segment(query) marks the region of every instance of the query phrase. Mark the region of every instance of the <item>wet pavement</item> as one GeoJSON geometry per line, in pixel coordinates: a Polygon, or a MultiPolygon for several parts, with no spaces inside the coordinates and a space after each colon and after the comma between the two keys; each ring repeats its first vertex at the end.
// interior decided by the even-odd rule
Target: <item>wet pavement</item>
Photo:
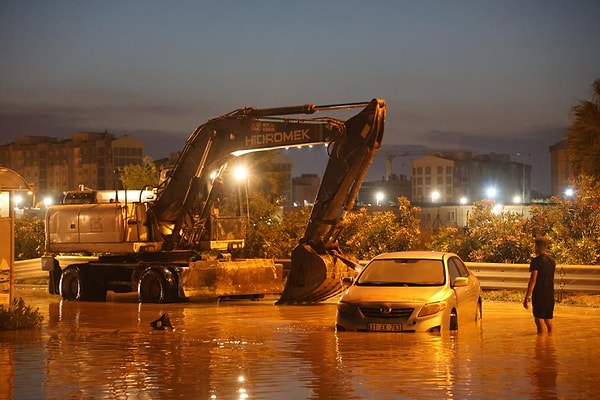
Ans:
{"type": "Polygon", "coordinates": [[[600,376],[597,365],[600,358],[600,310],[558,305],[555,313],[557,333],[552,336],[536,334],[532,316],[517,303],[484,303],[482,325],[461,326],[459,332],[436,334],[335,332],[335,303],[306,306],[274,306],[275,297],[253,302],[249,300],[159,305],[149,304],[139,305],[132,298],[116,297],[105,303],[63,302],[39,289],[18,290],[15,297],[23,297],[27,304],[38,307],[45,318],[41,331],[0,332],[0,398],[15,399],[282,399],[509,398],[600,398],[600,376]],[[175,329],[155,330],[149,325],[163,313],[167,313],[175,329]]]}

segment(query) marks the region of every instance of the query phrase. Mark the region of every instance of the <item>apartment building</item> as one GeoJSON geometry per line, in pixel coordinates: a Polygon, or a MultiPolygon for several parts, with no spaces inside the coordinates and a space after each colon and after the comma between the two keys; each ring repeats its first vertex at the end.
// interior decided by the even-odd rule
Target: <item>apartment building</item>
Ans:
{"type": "Polygon", "coordinates": [[[107,132],[79,132],[73,134],[69,139],[41,136],[25,136],[19,137],[12,143],[0,145],[0,166],[5,166],[17,172],[27,180],[38,198],[48,195],[57,196],[65,191],[75,189],[80,185],[97,189],[114,189],[117,184],[115,169],[131,164],[142,164],[144,149],[143,142],[126,135],[118,138],[107,132]]]}
{"type": "Polygon", "coordinates": [[[474,154],[468,151],[444,151],[442,152],[433,152],[412,162],[412,201],[416,203],[447,203],[460,204],[488,198],[507,203],[528,203],[531,199],[530,187],[531,183],[531,166],[523,163],[510,161],[510,155],[493,153],[489,154],[474,154]]]}

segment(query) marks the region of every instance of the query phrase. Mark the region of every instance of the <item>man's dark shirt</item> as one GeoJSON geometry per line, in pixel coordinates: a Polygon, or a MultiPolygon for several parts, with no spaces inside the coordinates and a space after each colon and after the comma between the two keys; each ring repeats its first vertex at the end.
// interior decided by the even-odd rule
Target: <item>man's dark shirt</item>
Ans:
{"type": "Polygon", "coordinates": [[[529,270],[530,272],[536,270],[538,271],[536,282],[533,290],[532,297],[534,298],[545,298],[554,296],[554,276],[556,264],[553,258],[546,254],[541,254],[533,259],[532,259],[529,270]]]}

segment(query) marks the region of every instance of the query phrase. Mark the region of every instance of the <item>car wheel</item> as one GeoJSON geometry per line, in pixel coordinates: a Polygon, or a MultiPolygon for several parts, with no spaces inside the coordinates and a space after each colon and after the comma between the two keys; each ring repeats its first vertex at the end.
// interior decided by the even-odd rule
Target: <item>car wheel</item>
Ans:
{"type": "Polygon", "coordinates": [[[458,329],[458,318],[457,314],[456,309],[453,309],[450,315],[449,330],[453,331],[457,331],[458,329]]]}

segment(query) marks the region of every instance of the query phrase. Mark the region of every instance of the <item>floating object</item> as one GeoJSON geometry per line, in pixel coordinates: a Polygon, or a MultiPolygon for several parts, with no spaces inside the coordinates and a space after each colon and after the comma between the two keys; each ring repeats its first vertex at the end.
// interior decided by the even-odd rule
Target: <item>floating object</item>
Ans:
{"type": "Polygon", "coordinates": [[[154,330],[163,330],[167,327],[173,329],[174,329],[168,316],[167,313],[163,313],[160,318],[157,319],[151,322],[150,324],[154,330]]]}

